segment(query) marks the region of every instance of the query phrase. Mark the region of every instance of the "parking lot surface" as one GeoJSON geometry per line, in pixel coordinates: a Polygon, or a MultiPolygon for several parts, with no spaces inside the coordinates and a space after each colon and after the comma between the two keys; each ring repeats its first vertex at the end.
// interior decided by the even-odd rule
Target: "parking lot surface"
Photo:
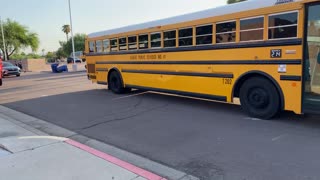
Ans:
{"type": "Polygon", "coordinates": [[[282,113],[279,117],[268,121],[250,118],[241,111],[240,106],[166,95],[149,92],[137,91],[124,95],[115,95],[108,91],[105,86],[96,85],[87,80],[84,72],[64,74],[39,74],[23,75],[19,78],[4,78],[4,86],[0,88],[0,103],[5,106],[71,130],[89,137],[112,145],[198,177],[204,180],[314,180],[320,179],[319,162],[320,143],[320,117],[315,115],[299,116],[289,112],[282,113]]]}

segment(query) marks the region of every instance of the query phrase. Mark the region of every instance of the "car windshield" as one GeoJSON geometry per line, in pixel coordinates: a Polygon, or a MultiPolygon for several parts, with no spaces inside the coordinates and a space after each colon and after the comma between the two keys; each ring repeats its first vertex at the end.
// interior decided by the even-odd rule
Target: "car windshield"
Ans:
{"type": "Polygon", "coordinates": [[[3,67],[9,67],[14,66],[14,65],[8,62],[3,62],[3,67]]]}

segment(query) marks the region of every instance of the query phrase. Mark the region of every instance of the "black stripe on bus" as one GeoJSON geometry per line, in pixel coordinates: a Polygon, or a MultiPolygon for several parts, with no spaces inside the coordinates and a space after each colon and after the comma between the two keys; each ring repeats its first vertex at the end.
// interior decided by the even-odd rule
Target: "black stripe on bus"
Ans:
{"type": "Polygon", "coordinates": [[[104,85],[108,85],[108,83],[103,81],[98,81],[97,84],[104,85]]]}
{"type": "Polygon", "coordinates": [[[235,60],[219,61],[221,60],[215,61],[201,61],[203,60],[197,61],[99,61],[95,64],[148,64],[165,65],[169,64],[174,65],[255,65],[264,64],[268,65],[285,64],[301,65],[302,60],[294,60],[235,60]]]}
{"type": "Polygon", "coordinates": [[[227,97],[225,96],[220,96],[204,94],[194,93],[181,91],[171,90],[155,88],[139,86],[131,85],[127,84],[126,87],[136,89],[151,91],[161,92],[165,93],[174,94],[185,96],[195,97],[198,98],[209,99],[213,100],[226,102],[227,101],[227,97]]]}
{"type": "Polygon", "coordinates": [[[187,76],[207,77],[225,78],[233,78],[234,76],[233,74],[221,73],[203,73],[185,72],[176,72],[164,71],[160,71],[142,70],[127,70],[125,69],[121,71],[124,73],[130,73],[153,74],[170,75],[187,76]]]}
{"type": "Polygon", "coordinates": [[[135,54],[156,53],[175,52],[188,51],[192,51],[213,50],[227,49],[248,48],[255,48],[266,47],[281,46],[302,45],[302,39],[291,39],[287,40],[274,40],[270,41],[252,42],[235,43],[225,44],[206,45],[200,46],[183,47],[171,48],[150,49],[123,51],[118,51],[103,53],[91,53],[87,54],[87,56],[91,56],[112,55],[116,55],[135,54]]]}
{"type": "Polygon", "coordinates": [[[97,68],[96,71],[101,72],[108,72],[108,69],[106,68],[97,68]]]}
{"type": "Polygon", "coordinates": [[[280,78],[280,80],[287,81],[301,81],[302,79],[302,77],[300,76],[284,75],[281,75],[280,78]]]}

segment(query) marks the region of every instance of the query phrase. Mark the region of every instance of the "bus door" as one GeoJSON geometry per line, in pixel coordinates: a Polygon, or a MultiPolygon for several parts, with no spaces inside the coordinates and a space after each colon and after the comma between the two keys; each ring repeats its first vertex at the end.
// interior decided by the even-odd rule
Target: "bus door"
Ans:
{"type": "Polygon", "coordinates": [[[304,112],[320,112],[320,12],[320,2],[315,3],[307,4],[306,9],[306,20],[305,25],[306,29],[306,34],[304,51],[304,112]]]}

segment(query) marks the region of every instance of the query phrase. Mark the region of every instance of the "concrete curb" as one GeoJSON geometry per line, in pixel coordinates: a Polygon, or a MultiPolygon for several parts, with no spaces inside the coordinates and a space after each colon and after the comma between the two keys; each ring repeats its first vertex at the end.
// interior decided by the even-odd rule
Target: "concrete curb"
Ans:
{"type": "Polygon", "coordinates": [[[82,135],[77,133],[47,122],[28,115],[8,108],[0,105],[0,115],[6,119],[38,135],[43,136],[48,136],[48,135],[60,137],[65,137],[71,139],[105,153],[120,159],[127,162],[131,164],[137,165],[141,168],[149,171],[159,175],[170,180],[199,180],[199,178],[193,176],[163,165],[140,156],[123,150],[113,146],[101,142],[82,135]]]}

